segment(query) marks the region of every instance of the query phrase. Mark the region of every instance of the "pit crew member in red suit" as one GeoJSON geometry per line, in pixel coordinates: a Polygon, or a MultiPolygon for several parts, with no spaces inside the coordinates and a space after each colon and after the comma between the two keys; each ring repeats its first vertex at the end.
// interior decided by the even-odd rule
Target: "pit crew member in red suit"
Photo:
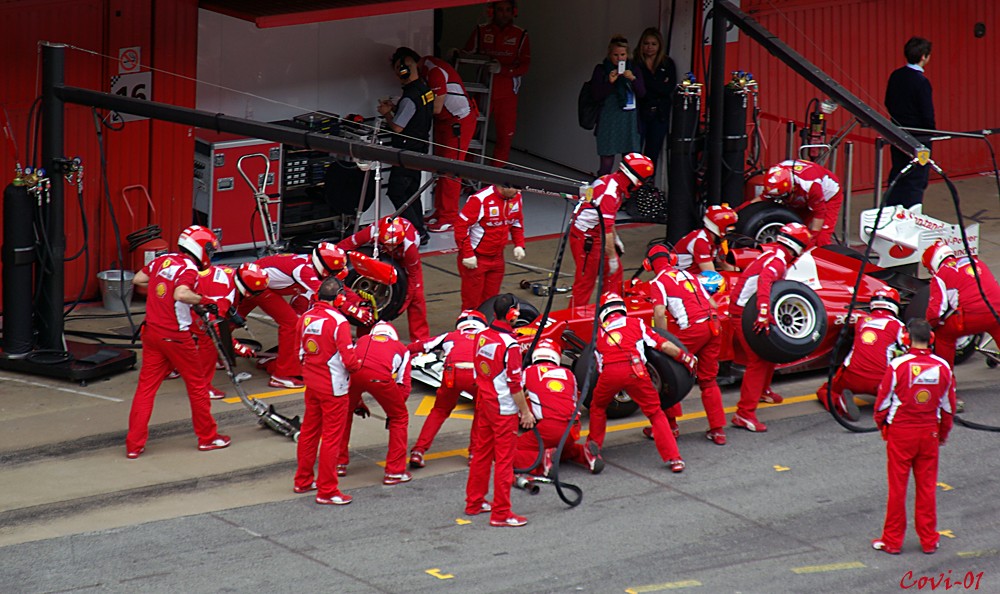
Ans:
{"type": "Polygon", "coordinates": [[[461,279],[461,300],[463,309],[475,309],[489,298],[499,294],[505,270],[504,250],[509,238],[515,243],[513,254],[516,260],[521,260],[525,255],[525,245],[522,200],[521,194],[516,188],[492,185],[472,195],[462,208],[455,225],[455,241],[458,248],[458,269],[461,279]]]}
{"type": "MultiPolygon", "coordinates": [[[[361,363],[361,368],[351,374],[350,387],[350,409],[364,418],[369,414],[362,400],[363,393],[370,393],[385,412],[389,437],[383,485],[394,485],[410,481],[413,476],[405,470],[409,414],[405,404],[411,390],[410,354],[406,346],[399,341],[395,328],[384,320],[374,325],[370,334],[357,338],[356,353],[361,363]]],[[[337,471],[340,476],[345,475],[349,462],[349,451],[348,446],[354,417],[348,416],[346,430],[342,440],[337,471]]]]}
{"type": "Polygon", "coordinates": [[[924,553],[933,554],[939,546],[939,535],[936,529],[936,490],[940,444],[944,445],[953,426],[953,415],[956,408],[955,382],[949,363],[931,352],[929,347],[932,335],[930,325],[924,319],[913,319],[907,326],[912,345],[908,353],[891,361],[879,388],[873,416],[886,440],[888,493],[886,515],[881,537],[872,541],[873,548],[892,554],[900,553],[906,529],[906,494],[911,468],[914,476],[915,490],[914,524],[924,553]]]}
{"type": "Polygon", "coordinates": [[[533,428],[535,421],[522,389],[522,365],[521,350],[514,336],[511,324],[520,316],[517,299],[512,294],[501,294],[494,303],[495,321],[477,335],[474,366],[478,390],[473,428],[479,434],[474,438],[475,448],[471,455],[466,491],[466,515],[476,515],[487,511],[491,512],[491,527],[516,527],[526,525],[527,519],[511,511],[510,492],[514,478],[513,473],[518,423],[526,429],[533,428]],[[493,470],[493,504],[485,500],[489,487],[491,466],[493,470]]]}
{"type": "Polygon", "coordinates": [[[502,0],[491,4],[492,19],[490,23],[478,25],[472,33],[465,46],[465,51],[492,57],[496,61],[490,66],[493,73],[490,107],[496,132],[493,166],[502,166],[507,163],[516,126],[518,95],[522,81],[530,66],[530,40],[525,30],[513,24],[513,20],[517,15],[517,6],[515,0],[502,0]]]}
{"type": "Polygon", "coordinates": [[[770,168],[764,176],[763,196],[752,201],[756,202],[763,198],[768,198],[780,202],[801,216],[811,234],[811,240],[808,247],[822,247],[830,244],[839,216],[843,200],[840,181],[833,172],[813,162],[804,160],[786,160],[770,168]]]}
{"type": "MultiPolygon", "coordinates": [[[[411,469],[423,468],[425,464],[424,457],[444,422],[452,413],[462,392],[470,394],[474,400],[478,390],[473,369],[473,360],[477,333],[487,328],[487,320],[483,314],[475,310],[463,310],[456,321],[456,330],[422,341],[414,342],[408,347],[411,354],[428,352],[438,348],[442,349],[444,354],[444,371],[441,384],[437,390],[434,404],[425,421],[415,444],[410,452],[409,465],[411,469]]],[[[470,439],[475,435],[475,431],[471,431],[470,439]]],[[[469,450],[475,449],[470,443],[469,450]]]]}
{"type": "Polygon", "coordinates": [[[333,276],[324,279],[319,288],[316,302],[300,318],[297,327],[301,341],[300,353],[305,383],[305,408],[297,448],[298,463],[293,489],[297,494],[317,490],[316,504],[345,505],[351,503],[352,497],[340,492],[336,468],[340,445],[348,431],[346,422],[350,417],[350,399],[348,395],[350,376],[362,367],[352,342],[349,323],[339,310],[338,300],[343,298],[341,281],[333,276]],[[318,454],[318,468],[314,478],[318,454]]]}
{"type": "Polygon", "coordinates": [[[644,345],[655,348],[679,361],[693,371],[697,362],[696,358],[686,353],[679,347],[657,334],[639,318],[627,317],[624,300],[616,293],[605,293],[602,297],[599,313],[600,325],[597,336],[596,355],[599,375],[593,391],[590,409],[590,431],[586,448],[597,446],[598,453],[603,446],[607,419],[606,408],[616,393],[624,390],[637,404],[650,421],[657,451],[673,473],[683,472],[685,464],[680,455],[677,444],[647,370],[644,345]]]}
{"type": "Polygon", "coordinates": [[[963,336],[988,333],[1000,344],[1000,325],[981,296],[973,268],[974,261],[985,296],[994,309],[1000,312],[1000,285],[986,264],[977,258],[957,258],[952,250],[940,239],[926,249],[922,257],[923,264],[933,275],[930,284],[930,295],[926,316],[935,333],[935,352],[953,366],[957,339],[963,336]]]}
{"type": "MultiPolygon", "coordinates": [[[[298,336],[295,329],[300,314],[305,311],[318,290],[322,279],[332,274],[342,278],[346,276],[346,256],[343,250],[328,242],[322,242],[309,254],[281,254],[266,256],[256,261],[257,265],[267,273],[270,281],[267,290],[242,300],[237,310],[242,318],[258,306],[278,324],[278,353],[276,359],[260,361],[271,375],[269,386],[279,388],[302,388],[301,365],[297,357],[298,336]]],[[[356,319],[361,324],[366,325],[372,322],[370,311],[360,306],[360,299],[348,295],[343,299],[342,312],[356,319]]]]}
{"type": "MultiPolygon", "coordinates": [[[[719,445],[725,445],[727,440],[724,429],[726,422],[721,392],[717,382],[721,344],[721,326],[713,301],[702,285],[691,273],[676,268],[677,256],[663,245],[654,245],[649,251],[643,267],[658,273],[649,286],[654,308],[654,326],[660,328],[667,329],[667,312],[675,320],[677,330],[675,335],[699,361],[696,372],[703,405],[709,425],[705,438],[719,445]]],[[[668,421],[682,413],[680,403],[667,412],[668,421]]]]}
{"type": "MultiPolygon", "coordinates": [[[[462,79],[456,70],[444,60],[431,56],[424,56],[418,64],[418,70],[434,92],[433,153],[441,157],[463,161],[475,131],[478,109],[467,93],[462,79]]],[[[435,233],[445,232],[452,229],[458,214],[461,179],[443,176],[436,181],[434,201],[434,212],[426,219],[428,231],[435,233]]]]}
{"type": "MultiPolygon", "coordinates": [[[[556,343],[548,339],[541,339],[532,353],[532,364],[524,370],[524,389],[533,414],[536,420],[536,427],[543,443],[543,463],[533,470],[532,474],[548,476],[554,454],[569,422],[573,417],[577,406],[578,388],[573,373],[561,365],[561,350],[556,343]]],[[[577,443],[580,436],[580,428],[578,420],[574,425],[560,457],[560,461],[573,461],[589,469],[592,474],[598,474],[604,469],[604,462],[597,454],[597,444],[592,442],[585,448],[577,443]]],[[[534,430],[522,433],[518,439],[515,460],[515,468],[524,469],[531,467],[538,458],[539,446],[534,430]]]]}
{"type": "Polygon", "coordinates": [[[769,309],[771,289],[774,282],[784,279],[787,269],[805,250],[810,239],[810,233],[804,225],[797,223],[790,223],[783,226],[778,233],[776,244],[766,247],[764,252],[742,272],[731,293],[730,315],[735,336],[746,355],[747,363],[741,386],[740,398],[736,412],[731,421],[734,426],[744,428],[752,432],[764,432],[768,427],[756,417],[757,402],[779,403],[784,400],[770,389],[775,364],[760,357],[750,348],[742,331],[742,318],[743,310],[752,295],[757,295],[758,313],[753,330],[758,333],[767,333],[774,321],[769,309]]]}
{"type": "Polygon", "coordinates": [[[377,238],[378,249],[388,255],[406,270],[408,283],[406,300],[400,310],[407,312],[410,341],[424,340],[429,337],[423,279],[419,248],[419,238],[416,230],[412,224],[404,218],[385,217],[379,221],[342,240],[336,245],[345,251],[353,250],[360,246],[374,243],[377,238]]]}
{"type": "Polygon", "coordinates": [[[126,440],[126,454],[129,459],[136,459],[143,453],[148,437],[148,424],[152,413],[157,390],[171,370],[177,369],[185,383],[190,404],[194,432],[198,438],[198,450],[207,451],[229,447],[230,437],[217,433],[217,425],[212,415],[208,390],[211,378],[200,363],[199,348],[208,348],[197,343],[191,331],[193,320],[192,306],[198,305],[218,314],[216,304],[193,291],[199,271],[209,267],[212,254],[220,247],[217,238],[210,229],[195,225],[183,230],[178,239],[178,252],[157,257],[135,274],[133,285],[147,289],[146,317],[142,335],[143,356],[140,373],[129,416],[129,428],[126,440]]]}
{"type": "MultiPolygon", "coordinates": [[[[833,388],[831,396],[835,406],[845,417],[848,409],[845,403],[845,398],[852,398],[854,394],[866,394],[875,396],[889,364],[896,354],[903,351],[905,327],[898,318],[900,297],[896,289],[886,286],[875,291],[870,301],[870,314],[859,317],[855,325],[855,333],[852,348],[834,376],[832,384],[833,388]]],[[[817,399],[827,408],[828,386],[825,382],[817,391],[817,399]]]]}
{"type": "Polygon", "coordinates": [[[739,269],[723,260],[728,253],[727,235],[734,231],[738,218],[736,212],[728,206],[713,205],[708,208],[703,218],[704,227],[692,231],[679,240],[675,246],[675,251],[678,260],[676,268],[695,274],[704,271],[717,271],[717,267],[722,270],[735,271],[739,269]]]}
{"type": "Polygon", "coordinates": [[[604,278],[604,291],[620,292],[622,288],[622,266],[616,249],[615,218],[621,204],[633,191],[651,178],[654,173],[654,166],[651,160],[639,153],[628,153],[622,160],[619,171],[601,177],[594,184],[592,201],[581,209],[573,223],[570,235],[570,248],[574,258],[576,270],[570,303],[572,308],[588,304],[596,284],[599,263],[602,256],[599,217],[603,217],[605,237],[603,255],[605,259],[604,278]]]}

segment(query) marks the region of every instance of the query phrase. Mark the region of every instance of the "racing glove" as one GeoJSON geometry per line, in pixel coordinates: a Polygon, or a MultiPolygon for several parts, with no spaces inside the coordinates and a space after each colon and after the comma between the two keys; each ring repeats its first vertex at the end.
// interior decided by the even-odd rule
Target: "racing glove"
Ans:
{"type": "Polygon", "coordinates": [[[619,256],[623,256],[625,253],[625,246],[623,242],[619,236],[616,233],[614,236],[614,242],[616,247],[616,251],[619,256]]]}
{"type": "Polygon", "coordinates": [[[618,272],[620,268],[620,261],[618,257],[609,258],[608,263],[609,274],[614,274],[618,272]]]}
{"type": "Polygon", "coordinates": [[[474,254],[473,256],[466,258],[461,259],[461,264],[468,269],[472,270],[477,268],[478,264],[477,258],[474,254]]]}
{"type": "Polygon", "coordinates": [[[359,417],[363,419],[371,416],[370,409],[366,405],[362,403],[354,410],[354,414],[359,417]]]}
{"type": "Polygon", "coordinates": [[[685,366],[689,372],[693,375],[695,374],[698,361],[696,356],[682,350],[681,349],[675,359],[675,360],[685,366]]]}
{"type": "Polygon", "coordinates": [[[762,334],[769,334],[771,320],[768,305],[761,305],[755,322],[753,328],[755,333],[762,334]]]}
{"type": "Polygon", "coordinates": [[[522,260],[525,256],[525,249],[519,246],[515,246],[513,250],[513,254],[514,258],[518,261],[522,260]]]}
{"type": "Polygon", "coordinates": [[[210,313],[211,314],[217,316],[219,312],[217,304],[210,302],[206,303],[200,303],[192,306],[193,311],[200,316],[204,316],[210,313]]]}
{"type": "Polygon", "coordinates": [[[245,329],[247,327],[247,323],[245,319],[238,313],[236,307],[230,307],[227,312],[227,316],[233,324],[245,329]]]}
{"type": "Polygon", "coordinates": [[[250,347],[234,339],[233,344],[234,351],[236,355],[245,358],[253,358],[257,356],[257,353],[250,347]]]}
{"type": "Polygon", "coordinates": [[[357,304],[351,304],[344,308],[346,313],[365,326],[373,325],[374,322],[373,315],[370,308],[361,306],[357,304]]]}

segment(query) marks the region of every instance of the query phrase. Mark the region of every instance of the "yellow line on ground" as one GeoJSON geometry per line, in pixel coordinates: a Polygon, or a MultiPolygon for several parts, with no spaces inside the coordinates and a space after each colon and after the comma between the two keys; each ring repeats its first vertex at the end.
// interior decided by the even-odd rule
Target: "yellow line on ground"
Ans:
{"type": "Polygon", "coordinates": [[[681,581],[660,584],[648,585],[633,587],[625,590],[625,594],[636,594],[662,591],[702,586],[703,584],[696,580],[685,580],[681,581]]]}
{"type": "Polygon", "coordinates": [[[957,556],[961,558],[972,558],[985,557],[1000,556],[1000,550],[994,549],[987,549],[989,550],[957,552],[957,556]]]}
{"type": "MultiPolygon", "coordinates": [[[[304,393],[304,388],[296,388],[294,389],[286,389],[260,393],[258,394],[249,394],[250,397],[258,400],[277,397],[292,394],[304,393]]],[[[222,399],[223,402],[232,404],[241,402],[240,397],[229,397],[222,399]]]]}
{"type": "Polygon", "coordinates": [[[807,566],[791,568],[792,573],[803,574],[817,573],[850,569],[864,568],[866,567],[863,563],[856,561],[852,562],[848,562],[822,565],[807,566]]]}
{"type": "MultiPolygon", "coordinates": [[[[467,447],[462,449],[458,449],[439,452],[425,453],[424,456],[425,461],[440,459],[448,457],[461,457],[468,458],[468,451],[467,447]]],[[[385,461],[380,461],[376,464],[385,468],[385,461]]]]}
{"type": "MultiPolygon", "coordinates": [[[[413,416],[428,416],[433,407],[435,400],[435,396],[424,396],[421,401],[416,410],[414,411],[413,416]]],[[[474,404],[470,402],[459,402],[453,410],[456,412],[470,410],[474,410],[474,404]]],[[[471,419],[471,415],[458,415],[452,414],[451,417],[460,418],[471,419]]]]}

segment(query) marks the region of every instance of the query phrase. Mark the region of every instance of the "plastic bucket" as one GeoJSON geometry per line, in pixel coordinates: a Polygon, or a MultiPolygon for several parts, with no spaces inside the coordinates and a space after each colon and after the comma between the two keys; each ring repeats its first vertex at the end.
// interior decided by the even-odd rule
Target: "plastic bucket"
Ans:
{"type": "Polygon", "coordinates": [[[133,293],[133,284],[134,272],[119,270],[107,270],[97,274],[100,285],[104,308],[111,311],[126,312],[126,304],[131,304],[133,293]]]}

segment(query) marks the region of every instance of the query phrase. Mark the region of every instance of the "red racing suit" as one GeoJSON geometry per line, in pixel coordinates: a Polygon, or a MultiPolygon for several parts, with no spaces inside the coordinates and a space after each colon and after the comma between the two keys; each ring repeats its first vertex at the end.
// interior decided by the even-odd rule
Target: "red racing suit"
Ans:
{"type": "Polygon", "coordinates": [[[590,408],[590,431],[587,442],[594,441],[602,448],[606,432],[607,415],[606,408],[617,393],[624,391],[635,401],[651,423],[656,448],[664,462],[680,459],[678,447],[664,412],[661,408],[660,396],[654,388],[645,366],[646,361],[644,345],[661,350],[668,341],[657,334],[640,319],[614,313],[598,330],[596,352],[599,376],[593,390],[590,408]]]}
{"type": "Polygon", "coordinates": [[[837,224],[843,200],[843,195],[839,178],[831,171],[813,162],[799,159],[782,161],[779,165],[792,167],[792,191],[780,201],[801,216],[807,227],[811,228],[812,221],[818,218],[824,220],[820,231],[813,232],[812,241],[809,247],[822,247],[831,243],[834,230],[837,224]]]}
{"type": "Polygon", "coordinates": [[[527,73],[530,65],[530,41],[525,30],[512,24],[502,28],[493,23],[478,25],[469,38],[464,49],[469,52],[488,55],[500,63],[500,71],[494,74],[492,80],[492,90],[489,107],[492,115],[496,131],[496,143],[494,151],[494,166],[502,166],[507,162],[516,125],[518,96],[523,76],[527,73]]]}
{"type": "MultiPolygon", "coordinates": [[[[524,390],[536,422],[536,427],[542,440],[544,449],[557,448],[560,440],[575,412],[578,398],[578,388],[573,373],[564,367],[554,365],[550,363],[542,363],[529,366],[524,371],[524,390]]],[[[537,460],[540,446],[533,430],[521,434],[517,442],[517,452],[515,458],[515,468],[523,469],[528,468],[537,460]]],[[[560,457],[560,461],[572,461],[588,468],[588,464],[583,447],[576,442],[580,436],[580,428],[578,420],[574,425],[560,457]]],[[[545,474],[541,464],[531,472],[537,475],[545,474]]]]}
{"type": "MultiPolygon", "coordinates": [[[[832,397],[833,402],[843,410],[841,402],[843,390],[847,389],[856,394],[876,395],[887,368],[896,351],[902,349],[905,325],[890,312],[880,309],[875,309],[870,314],[858,319],[855,325],[855,333],[852,347],[844,362],[834,375],[832,397]]],[[[817,397],[826,409],[828,386],[825,382],[817,391],[817,397]]]]}
{"type": "MultiPolygon", "coordinates": [[[[423,425],[412,451],[427,452],[444,422],[451,414],[457,404],[460,395],[463,391],[473,396],[474,401],[478,390],[473,368],[473,362],[477,332],[454,331],[411,344],[409,348],[410,353],[427,352],[440,347],[444,353],[444,372],[442,382],[436,393],[434,405],[423,425]]],[[[470,438],[475,437],[474,429],[470,434],[470,438]]],[[[469,451],[475,449],[470,442],[469,451]]]]}
{"type": "MultiPolygon", "coordinates": [[[[934,349],[937,354],[953,365],[957,338],[988,332],[1000,345],[1000,326],[980,294],[970,258],[950,258],[945,261],[931,280],[930,293],[926,317],[935,332],[935,342],[934,349]]],[[[1000,313],[1000,287],[990,269],[979,258],[974,258],[985,295],[990,304],[1000,313]]]]}
{"type": "Polygon", "coordinates": [[[931,353],[930,349],[911,349],[909,353],[892,360],[879,387],[874,416],[886,439],[888,491],[887,508],[882,538],[888,549],[900,550],[906,530],[906,493],[911,467],[915,484],[915,528],[924,551],[932,551],[937,547],[939,535],[936,530],[936,506],[935,495],[940,444],[944,444],[953,425],[953,415],[956,408],[955,382],[950,366],[944,359],[931,353]]]}
{"type": "Polygon", "coordinates": [[[503,198],[493,185],[471,195],[463,207],[455,224],[455,240],[458,250],[458,269],[461,279],[461,295],[462,309],[476,309],[489,298],[499,294],[505,270],[504,251],[508,238],[512,239],[516,247],[524,248],[525,243],[521,192],[508,200],[503,198]],[[477,268],[469,269],[462,264],[461,259],[477,257],[477,268]]]}
{"type": "Polygon", "coordinates": [[[317,302],[303,314],[297,325],[297,335],[301,337],[299,353],[301,358],[305,386],[305,408],[297,448],[298,465],[294,481],[296,488],[305,489],[312,483],[318,452],[319,463],[316,477],[317,497],[327,499],[340,494],[336,469],[339,448],[347,432],[347,421],[350,415],[348,392],[350,375],[360,369],[361,364],[352,341],[348,322],[338,310],[326,302],[317,302]]]}
{"type": "MultiPolygon", "coordinates": [[[[475,103],[468,95],[461,77],[455,69],[445,61],[431,56],[425,56],[420,61],[417,68],[437,97],[445,96],[443,109],[434,115],[433,130],[433,151],[437,156],[461,161],[465,159],[469,145],[475,132],[478,113],[475,103]],[[459,134],[455,134],[456,124],[459,134]]],[[[458,214],[461,180],[453,177],[443,176],[437,180],[434,199],[436,216],[439,223],[454,224],[458,214]]]]}
{"type": "MultiPolygon", "coordinates": [[[[419,250],[420,245],[418,233],[412,223],[401,217],[397,219],[404,228],[404,240],[393,249],[383,251],[403,267],[407,275],[407,295],[401,311],[407,311],[410,341],[423,340],[429,337],[421,260],[419,250]]],[[[377,221],[356,233],[340,241],[337,246],[346,252],[357,249],[359,246],[372,244],[377,232],[377,221]]],[[[385,248],[380,245],[380,250],[385,248]]]]}
{"type": "MultiPolygon", "coordinates": [[[[411,391],[410,353],[405,345],[384,335],[365,335],[358,338],[356,352],[362,367],[351,375],[349,412],[357,409],[362,403],[362,395],[366,392],[372,395],[385,412],[389,434],[385,470],[387,474],[402,474],[405,470],[407,449],[409,413],[405,402],[411,391]]],[[[346,421],[346,429],[341,444],[339,464],[346,467],[349,463],[349,451],[348,447],[354,415],[349,414],[346,421]]]]}
{"type": "Polygon", "coordinates": [[[677,256],[677,269],[685,270],[693,274],[699,274],[701,270],[700,263],[715,263],[719,253],[719,247],[716,243],[712,234],[706,229],[702,228],[691,231],[677,242],[675,246],[675,252],[677,256]]]}
{"type": "Polygon", "coordinates": [[[757,295],[757,304],[770,304],[771,287],[775,282],[783,279],[792,261],[788,251],[776,245],[765,246],[765,251],[743,270],[731,293],[730,316],[734,334],[746,356],[747,363],[741,386],[737,414],[749,420],[756,420],[755,412],[760,398],[771,385],[775,364],[760,357],[751,349],[742,330],[742,320],[743,310],[752,295],[757,295]]]}
{"type": "Polygon", "coordinates": [[[466,510],[479,510],[489,490],[490,472],[493,467],[493,496],[491,520],[504,521],[511,515],[510,490],[515,477],[513,471],[517,437],[518,407],[512,395],[522,390],[522,362],[521,351],[510,325],[499,319],[488,328],[478,332],[474,357],[474,370],[478,390],[473,430],[479,434],[473,438],[475,448],[471,453],[466,491],[466,510]]]}
{"type": "MultiPolygon", "coordinates": [[[[696,373],[702,401],[710,429],[721,429],[726,423],[721,391],[717,383],[721,345],[721,324],[711,304],[710,297],[698,280],[688,272],[664,267],[650,283],[650,292],[654,306],[664,306],[677,325],[677,337],[691,353],[699,358],[696,373]]],[[[681,416],[681,407],[679,403],[666,414],[671,417],[681,416]]]]}
{"type": "Polygon", "coordinates": [[[217,425],[212,415],[208,389],[211,376],[200,363],[202,350],[206,347],[197,343],[191,333],[192,319],[191,305],[174,300],[174,290],[181,285],[194,289],[199,271],[187,256],[171,253],[156,258],[141,269],[149,277],[145,322],[142,334],[143,356],[137,385],[130,411],[126,447],[128,452],[140,451],[145,445],[148,438],[148,425],[152,413],[157,390],[170,372],[176,369],[184,380],[191,409],[193,428],[200,445],[211,443],[217,436],[217,425]]]}
{"type": "MultiPolygon", "coordinates": [[[[631,181],[620,171],[600,177],[593,187],[593,199],[590,205],[584,205],[573,223],[570,234],[570,248],[574,258],[576,270],[570,303],[572,307],[584,306],[589,303],[591,295],[597,282],[597,275],[600,259],[603,255],[599,217],[604,218],[605,234],[612,234],[614,230],[615,218],[621,204],[628,196],[631,181]]],[[[605,256],[604,281],[603,292],[611,291],[621,294],[623,276],[622,267],[618,257],[613,258],[617,263],[617,270],[612,271],[610,259],[605,256]]]]}

